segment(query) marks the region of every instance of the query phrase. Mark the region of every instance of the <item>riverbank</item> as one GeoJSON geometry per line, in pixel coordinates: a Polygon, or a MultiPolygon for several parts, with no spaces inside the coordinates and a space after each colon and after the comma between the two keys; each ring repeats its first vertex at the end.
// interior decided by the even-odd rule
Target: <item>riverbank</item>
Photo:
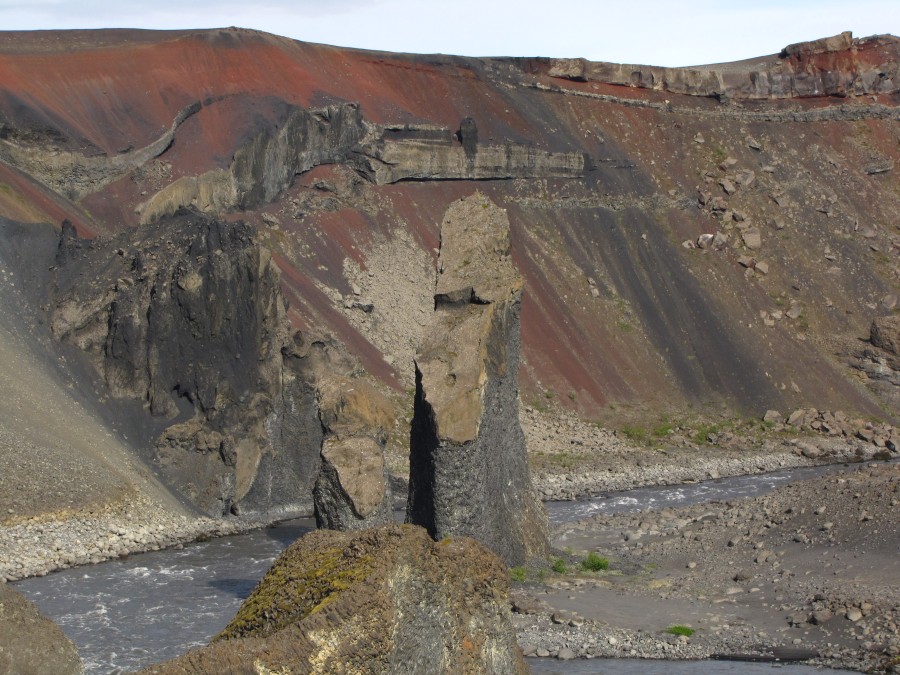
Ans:
{"type": "Polygon", "coordinates": [[[37,516],[20,520],[13,525],[0,526],[0,582],[13,581],[35,576],[43,576],[54,571],[82,565],[94,564],[128,555],[180,546],[200,539],[230,535],[262,527],[270,523],[256,519],[194,517],[162,509],[158,503],[143,495],[137,495],[97,510],[37,516]]]}
{"type": "Polygon", "coordinates": [[[658,510],[595,516],[558,528],[553,539],[567,573],[515,584],[514,603],[521,643],[528,654],[561,658],[621,657],[642,658],[708,658],[713,655],[808,656],[813,663],[870,672],[900,672],[900,569],[896,564],[900,534],[900,465],[879,463],[856,470],[798,481],[761,497],[658,510]],[[588,573],[577,565],[589,551],[610,561],[607,571],[588,573]]]}
{"type": "MultiPolygon", "coordinates": [[[[784,469],[870,459],[884,449],[855,439],[809,437],[759,440],[739,439],[748,449],[733,443],[727,447],[705,446],[654,448],[642,447],[609,431],[564,416],[540,426],[541,418],[531,419],[526,426],[535,487],[544,501],[562,501],[643,487],[681,484],[738,475],[752,475],[784,469]],[[813,459],[803,451],[814,446],[818,451],[813,459]]],[[[75,510],[7,520],[0,527],[0,581],[13,581],[79,565],[93,564],[127,555],[186,544],[199,538],[223,536],[263,527],[284,518],[199,518],[162,507],[145,494],[133,493],[101,508],[75,510]]]]}
{"type": "Polygon", "coordinates": [[[567,501],[649,486],[674,485],[732,476],[750,475],[786,469],[900,456],[900,430],[887,424],[876,425],[858,420],[848,420],[843,414],[803,410],[804,416],[771,422],[746,420],[733,426],[731,430],[720,430],[717,425],[702,425],[698,428],[681,428],[667,425],[652,431],[630,429],[630,434],[598,427],[565,412],[544,413],[526,406],[520,416],[526,440],[535,488],[544,501],[567,501]],[[847,420],[841,427],[834,423],[834,418],[847,420]]]}

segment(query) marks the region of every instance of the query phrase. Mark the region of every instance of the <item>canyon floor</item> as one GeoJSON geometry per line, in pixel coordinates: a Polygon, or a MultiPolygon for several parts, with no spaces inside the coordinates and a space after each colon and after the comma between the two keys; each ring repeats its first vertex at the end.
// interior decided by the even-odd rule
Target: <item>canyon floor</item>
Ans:
{"type": "Polygon", "coordinates": [[[761,497],[612,515],[598,515],[558,527],[553,538],[559,554],[552,569],[515,570],[513,598],[522,646],[527,654],[564,659],[582,657],[707,658],[717,655],[746,655],[756,660],[804,658],[818,664],[874,672],[896,672],[900,663],[900,567],[896,564],[900,542],[900,465],[893,462],[852,466],[843,471],[795,482],[761,497]],[[609,563],[606,570],[588,571],[581,564],[591,552],[609,563]]]}

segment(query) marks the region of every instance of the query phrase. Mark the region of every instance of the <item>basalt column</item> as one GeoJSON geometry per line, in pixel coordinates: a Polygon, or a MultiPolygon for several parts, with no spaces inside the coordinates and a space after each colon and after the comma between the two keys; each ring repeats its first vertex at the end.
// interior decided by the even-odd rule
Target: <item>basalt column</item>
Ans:
{"type": "Polygon", "coordinates": [[[479,193],[451,204],[443,219],[434,315],[416,357],[416,395],[411,434],[410,484],[406,520],[424,526],[435,539],[466,534],[480,540],[513,565],[548,552],[548,529],[546,513],[533,488],[527,463],[525,440],[518,418],[519,394],[517,378],[520,350],[519,314],[523,280],[510,259],[509,221],[505,211],[479,193]]]}

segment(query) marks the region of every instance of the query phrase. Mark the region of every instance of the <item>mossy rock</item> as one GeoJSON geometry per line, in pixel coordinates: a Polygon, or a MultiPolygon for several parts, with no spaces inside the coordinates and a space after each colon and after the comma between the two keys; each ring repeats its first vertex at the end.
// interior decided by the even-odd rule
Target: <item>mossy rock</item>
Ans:
{"type": "Polygon", "coordinates": [[[168,674],[227,672],[240,673],[353,673],[363,675],[400,673],[519,674],[528,672],[517,643],[509,608],[507,571],[499,557],[471,538],[457,536],[435,543],[423,528],[410,525],[395,525],[360,531],[317,531],[302,537],[282,554],[242,606],[235,618],[209,646],[191,651],[171,661],[148,668],[143,673],[168,674]]]}

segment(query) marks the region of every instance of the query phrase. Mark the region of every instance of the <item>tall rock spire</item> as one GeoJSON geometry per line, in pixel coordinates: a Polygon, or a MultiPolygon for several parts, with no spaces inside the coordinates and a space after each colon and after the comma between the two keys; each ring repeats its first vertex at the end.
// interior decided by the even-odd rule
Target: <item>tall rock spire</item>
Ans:
{"type": "Polygon", "coordinates": [[[547,515],[532,486],[523,434],[519,421],[519,392],[517,379],[520,351],[520,306],[523,280],[510,259],[509,221],[505,211],[479,193],[451,204],[443,219],[438,277],[435,292],[435,311],[416,357],[416,395],[411,435],[410,486],[406,520],[424,526],[435,539],[459,535],[474,536],[503,557],[508,564],[515,565],[548,552],[547,515]]]}

